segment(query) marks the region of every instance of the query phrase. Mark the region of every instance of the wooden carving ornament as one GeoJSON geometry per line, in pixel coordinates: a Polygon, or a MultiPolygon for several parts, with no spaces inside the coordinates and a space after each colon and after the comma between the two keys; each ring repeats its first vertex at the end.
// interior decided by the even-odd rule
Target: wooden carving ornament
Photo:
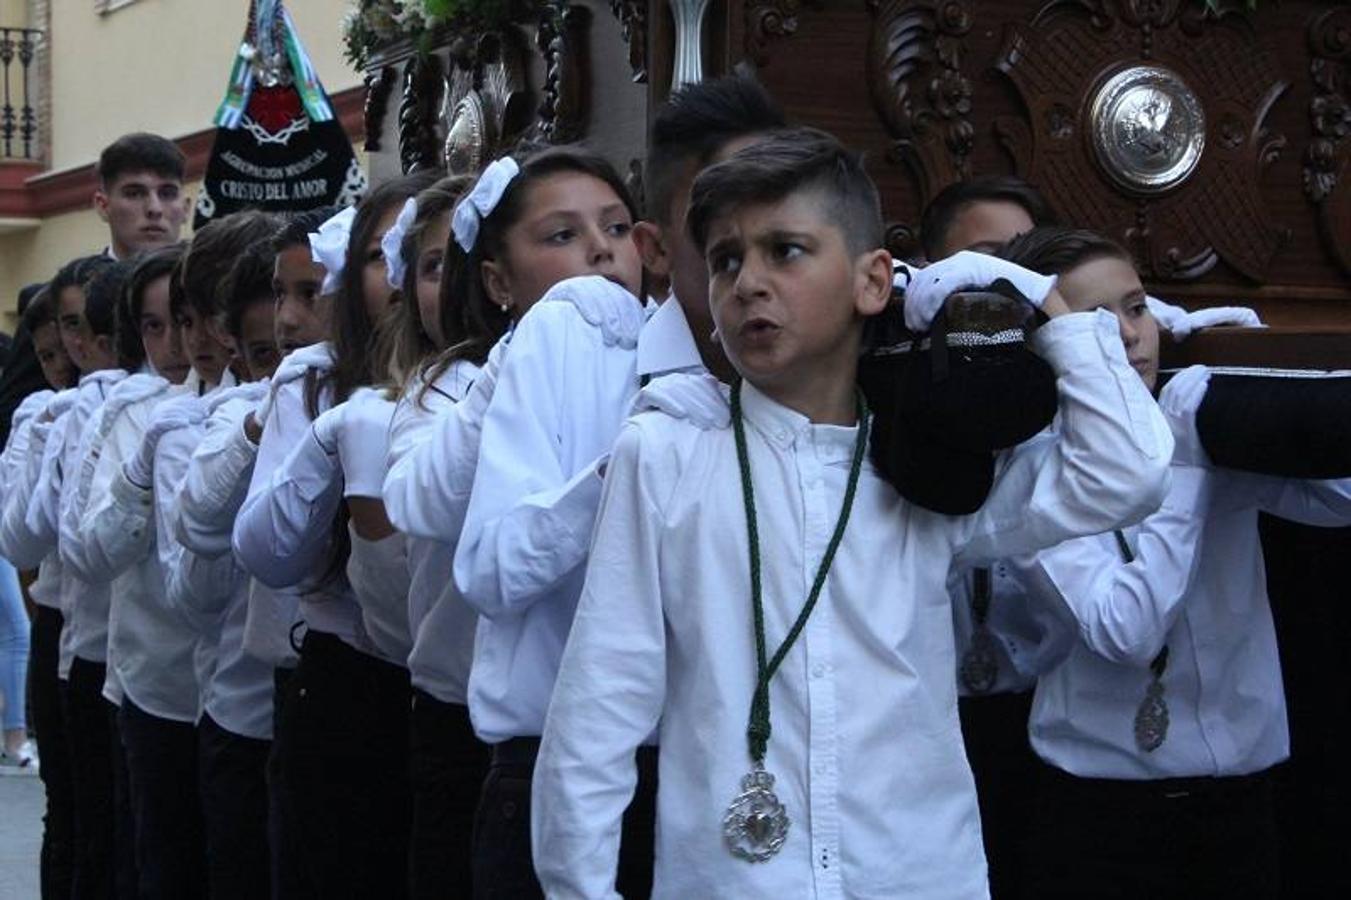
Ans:
{"type": "Polygon", "coordinates": [[[629,63],[635,83],[647,83],[647,5],[645,0],[611,0],[610,6],[614,15],[619,19],[622,37],[627,43],[629,51],[629,63]]]}
{"type": "Polygon", "coordinates": [[[442,80],[439,75],[440,62],[435,56],[417,54],[406,63],[399,109],[399,154],[403,172],[410,173],[435,165],[437,160],[437,138],[433,124],[436,120],[435,113],[441,100],[442,80]]]}
{"type": "Polygon", "coordinates": [[[545,61],[545,75],[541,101],[538,108],[536,130],[540,137],[554,143],[564,143],[578,139],[585,134],[587,124],[589,85],[589,65],[586,33],[590,23],[590,11],[585,7],[571,4],[565,0],[552,0],[542,12],[536,37],[537,48],[545,61]]]}
{"type": "Polygon", "coordinates": [[[757,66],[764,66],[769,60],[769,45],[775,39],[788,37],[796,33],[799,26],[798,15],[803,5],[820,7],[820,0],[750,0],[744,4],[745,32],[744,44],[746,56],[757,66]]]}
{"type": "Polygon", "coordinates": [[[380,140],[382,125],[395,79],[394,69],[390,66],[381,66],[366,73],[364,79],[366,94],[363,110],[363,126],[365,135],[364,148],[366,152],[376,152],[381,149],[380,140]]]}
{"type": "Polygon", "coordinates": [[[1351,274],[1351,192],[1345,184],[1351,169],[1351,101],[1348,97],[1348,81],[1351,77],[1351,7],[1326,10],[1314,17],[1309,25],[1308,34],[1311,53],[1310,73],[1314,89],[1309,108],[1312,138],[1304,154],[1303,183],[1306,197],[1318,207],[1317,218],[1324,246],[1343,270],[1351,274]]]}
{"type": "Polygon", "coordinates": [[[1200,278],[1220,260],[1250,279],[1261,281],[1288,232],[1275,225],[1258,188],[1263,170],[1278,156],[1286,140],[1263,125],[1271,107],[1288,86],[1279,71],[1275,54],[1260,44],[1247,16],[1230,12],[1208,20],[1199,4],[1176,0],[1055,0],[1044,5],[1029,23],[1010,25],[994,67],[1006,76],[1021,97],[1028,114],[995,120],[993,132],[1012,157],[1017,172],[1044,192],[1062,217],[1127,242],[1147,278],[1186,280],[1200,278]],[[1101,90],[1143,60],[1156,70],[1172,72],[1202,100],[1206,133],[1203,152],[1191,173],[1160,191],[1134,186],[1118,172],[1107,170],[1112,157],[1093,147],[1092,107],[1101,90]]]}
{"type": "Polygon", "coordinates": [[[475,174],[521,135],[531,124],[526,78],[524,42],[518,29],[508,26],[499,31],[486,32],[473,39],[465,36],[452,44],[440,119],[446,129],[440,157],[451,174],[475,174]]]}
{"type": "Polygon", "coordinates": [[[949,182],[968,178],[975,131],[969,117],[972,110],[972,86],[962,69],[963,41],[973,22],[967,5],[957,0],[934,2],[908,2],[904,0],[869,0],[868,6],[875,20],[867,55],[867,77],[873,106],[893,140],[889,157],[908,166],[916,180],[922,205],[949,182]]]}

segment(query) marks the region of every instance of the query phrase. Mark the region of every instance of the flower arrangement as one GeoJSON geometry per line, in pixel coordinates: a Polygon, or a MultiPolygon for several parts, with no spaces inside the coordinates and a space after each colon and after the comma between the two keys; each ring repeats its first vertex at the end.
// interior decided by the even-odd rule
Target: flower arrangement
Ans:
{"type": "Polygon", "coordinates": [[[352,0],[352,4],[341,23],[345,57],[358,69],[364,68],[372,52],[378,47],[407,39],[422,51],[429,49],[436,34],[454,23],[500,24],[525,7],[534,7],[540,4],[523,0],[352,0]]]}

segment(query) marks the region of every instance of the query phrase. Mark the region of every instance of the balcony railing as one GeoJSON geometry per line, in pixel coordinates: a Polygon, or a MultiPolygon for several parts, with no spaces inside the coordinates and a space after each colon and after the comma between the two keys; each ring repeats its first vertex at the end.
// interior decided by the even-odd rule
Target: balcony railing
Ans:
{"type": "Polygon", "coordinates": [[[0,159],[34,160],[38,158],[38,119],[35,98],[37,91],[34,62],[42,32],[34,29],[2,27],[0,31],[0,67],[3,71],[3,105],[0,109],[0,159]]]}

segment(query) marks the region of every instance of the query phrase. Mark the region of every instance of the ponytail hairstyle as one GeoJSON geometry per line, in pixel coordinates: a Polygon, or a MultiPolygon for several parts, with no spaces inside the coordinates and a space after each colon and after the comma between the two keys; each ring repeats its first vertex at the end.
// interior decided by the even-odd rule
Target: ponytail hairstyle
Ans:
{"type": "Polygon", "coordinates": [[[145,353],[137,325],[121,322],[119,311],[123,305],[127,285],[134,266],[133,261],[116,261],[102,269],[85,285],[85,318],[95,336],[108,336],[118,360],[118,366],[129,372],[139,369],[145,361],[145,353]]]}
{"type": "Polygon", "coordinates": [[[388,343],[388,380],[391,396],[401,395],[417,376],[424,372],[445,348],[444,341],[449,328],[448,313],[454,313],[438,296],[437,313],[442,338],[440,342],[434,339],[424,326],[419,305],[416,301],[422,242],[429,228],[441,217],[449,217],[455,206],[474,184],[474,177],[465,175],[456,175],[442,178],[416,196],[416,216],[401,241],[400,251],[403,267],[401,290],[404,300],[389,318],[383,337],[388,343]]]}
{"type": "Polygon", "coordinates": [[[492,211],[480,220],[473,246],[467,251],[459,245],[453,230],[448,239],[441,283],[441,321],[447,349],[426,367],[425,384],[432,384],[455,361],[466,360],[482,366],[491,348],[512,324],[512,312],[496,306],[482,283],[482,263],[504,255],[506,233],[525,213],[532,185],[545,178],[559,173],[576,173],[593,176],[612,188],[636,222],[640,214],[627,186],[609,161],[595,151],[577,144],[560,145],[522,144],[512,155],[519,165],[519,173],[512,179],[492,211]]]}
{"type": "Polygon", "coordinates": [[[333,307],[330,335],[334,362],[331,369],[315,377],[312,373],[306,376],[305,393],[306,406],[311,418],[317,416],[323,391],[332,390],[332,405],[344,402],[357,387],[383,381],[385,366],[377,363],[375,328],[381,323],[372,321],[366,310],[363,279],[366,249],[382,219],[404,201],[432,184],[440,174],[434,170],[427,170],[387,181],[369,192],[359,204],[350,231],[345,261],[333,307]]]}

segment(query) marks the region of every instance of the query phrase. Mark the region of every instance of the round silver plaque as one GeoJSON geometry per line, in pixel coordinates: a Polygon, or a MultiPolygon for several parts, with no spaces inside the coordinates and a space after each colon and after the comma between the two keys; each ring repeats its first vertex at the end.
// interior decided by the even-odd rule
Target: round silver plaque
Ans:
{"type": "Polygon", "coordinates": [[[1173,71],[1157,66],[1137,66],[1118,72],[1102,85],[1093,101],[1091,118],[1094,147],[1100,163],[1110,176],[1126,187],[1152,193],[1165,191],[1181,183],[1194,171],[1205,147],[1205,113],[1197,96],[1173,71]]]}

